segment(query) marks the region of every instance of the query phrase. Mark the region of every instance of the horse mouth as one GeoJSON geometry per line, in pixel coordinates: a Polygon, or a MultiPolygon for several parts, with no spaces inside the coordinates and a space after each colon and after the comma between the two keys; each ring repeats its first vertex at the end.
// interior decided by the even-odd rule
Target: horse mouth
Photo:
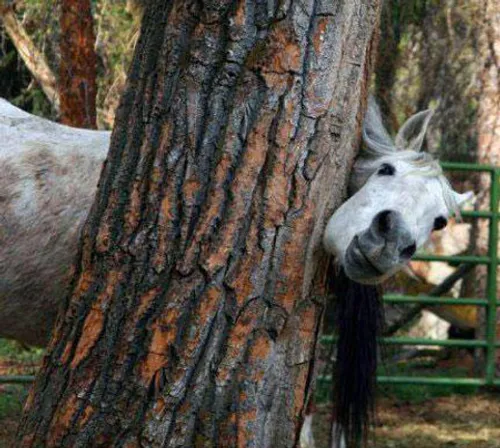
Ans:
{"type": "Polygon", "coordinates": [[[358,235],[356,235],[348,247],[346,254],[345,261],[347,271],[351,271],[356,278],[355,280],[360,280],[364,279],[367,280],[374,277],[380,277],[385,275],[385,273],[375,266],[360,247],[358,235]]]}

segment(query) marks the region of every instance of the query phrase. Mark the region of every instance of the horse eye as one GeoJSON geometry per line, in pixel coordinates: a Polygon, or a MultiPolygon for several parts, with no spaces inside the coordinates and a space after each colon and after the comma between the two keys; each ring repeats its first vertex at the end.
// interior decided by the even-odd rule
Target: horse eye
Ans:
{"type": "Polygon", "coordinates": [[[390,176],[395,174],[395,170],[396,171],[394,166],[386,163],[385,163],[383,164],[382,164],[377,173],[378,175],[383,176],[390,176]]]}
{"type": "Polygon", "coordinates": [[[441,215],[434,220],[433,231],[441,230],[441,229],[445,228],[447,224],[447,219],[441,215]]]}

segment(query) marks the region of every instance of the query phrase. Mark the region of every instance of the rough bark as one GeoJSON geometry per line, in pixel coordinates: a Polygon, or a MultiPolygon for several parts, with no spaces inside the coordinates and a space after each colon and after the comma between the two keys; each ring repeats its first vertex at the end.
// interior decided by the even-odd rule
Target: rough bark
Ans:
{"type": "Polygon", "coordinates": [[[60,108],[61,116],[61,122],[68,125],[85,128],[96,128],[96,65],[95,38],[90,0],[62,0],[60,17],[61,35],[60,50],[61,54],[59,88],[61,100],[60,108]]]}
{"type": "Polygon", "coordinates": [[[60,102],[56,78],[48,64],[44,55],[38,49],[17,19],[11,5],[7,4],[4,0],[0,0],[0,16],[6,31],[29,71],[40,86],[48,99],[56,111],[58,111],[60,102]]]}
{"type": "Polygon", "coordinates": [[[19,432],[19,446],[103,447],[218,446],[291,447],[297,444],[304,410],[313,386],[315,349],[323,307],[325,259],[320,243],[325,220],[343,198],[348,173],[357,146],[370,63],[369,55],[379,8],[378,1],[292,2],[155,0],[148,3],[125,91],[117,114],[110,151],[93,207],[82,234],[81,251],[65,313],[58,323],[44,365],[29,396],[19,432]]]}

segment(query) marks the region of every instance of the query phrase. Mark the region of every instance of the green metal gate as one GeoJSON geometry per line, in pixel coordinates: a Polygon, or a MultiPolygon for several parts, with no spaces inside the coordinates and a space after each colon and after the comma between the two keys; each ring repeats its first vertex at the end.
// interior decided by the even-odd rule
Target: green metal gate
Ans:
{"type": "MultiPolygon", "coordinates": [[[[426,296],[390,295],[384,295],[384,303],[410,303],[432,305],[476,305],[486,308],[486,338],[481,340],[466,340],[462,339],[440,340],[404,337],[395,337],[381,338],[382,344],[399,345],[418,345],[464,347],[480,347],[486,349],[486,366],[484,376],[475,378],[425,377],[396,375],[392,376],[377,376],[378,383],[437,384],[483,386],[500,386],[500,378],[495,378],[495,352],[500,346],[500,340],[496,340],[496,313],[500,303],[497,299],[497,268],[499,264],[498,247],[498,229],[500,216],[499,209],[500,187],[500,167],[458,163],[442,163],[443,169],[449,171],[487,172],[491,175],[490,198],[490,204],[489,211],[473,211],[461,212],[464,217],[489,219],[488,252],[487,256],[449,256],[423,255],[414,257],[415,260],[430,261],[438,261],[482,265],[487,265],[487,282],[486,299],[474,298],[459,298],[426,296]]],[[[321,341],[328,344],[333,342],[333,336],[324,336],[321,341]]],[[[324,381],[331,381],[331,376],[319,378],[324,381]]]]}

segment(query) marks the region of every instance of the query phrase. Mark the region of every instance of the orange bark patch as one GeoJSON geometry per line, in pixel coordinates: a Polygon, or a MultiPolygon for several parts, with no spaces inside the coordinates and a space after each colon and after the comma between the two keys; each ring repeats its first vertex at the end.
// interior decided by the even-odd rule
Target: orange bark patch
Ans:
{"type": "MultiPolygon", "coordinates": [[[[117,286],[122,278],[122,274],[117,271],[110,271],[107,276],[105,289],[97,298],[85,320],[81,336],[75,351],[75,356],[71,363],[71,369],[76,368],[85,357],[87,357],[91,350],[95,345],[102,331],[104,320],[104,310],[108,302],[112,297],[117,286]]],[[[66,360],[69,355],[66,351],[70,349],[67,345],[63,356],[66,360]]]]}
{"type": "Polygon", "coordinates": [[[93,280],[93,275],[88,271],[83,271],[78,280],[78,282],[75,289],[73,293],[74,296],[78,296],[83,294],[86,293],[92,284],[93,280]]]}
{"type": "Polygon", "coordinates": [[[75,352],[75,356],[71,363],[71,368],[75,369],[88,354],[97,341],[102,330],[104,318],[102,311],[92,309],[88,315],[85,321],[82,334],[75,352]]]}
{"type": "Polygon", "coordinates": [[[246,1],[244,0],[240,0],[235,13],[233,22],[235,26],[243,28],[246,22],[246,1]]]}
{"type": "Polygon", "coordinates": [[[110,232],[109,224],[103,223],[100,228],[98,234],[96,238],[96,248],[98,252],[104,252],[108,250],[110,241],[109,242],[110,232]]]}
{"type": "Polygon", "coordinates": [[[291,223],[289,233],[289,238],[282,248],[283,256],[279,278],[277,283],[275,299],[279,304],[285,308],[287,312],[291,313],[297,300],[302,294],[306,254],[307,250],[307,241],[311,233],[314,223],[310,204],[298,218],[291,223]]]}
{"type": "MultiPolygon", "coordinates": [[[[302,364],[295,367],[299,371],[295,373],[294,386],[294,399],[293,408],[294,406],[293,416],[297,417],[301,415],[305,408],[306,404],[305,400],[306,396],[306,389],[305,384],[306,384],[310,366],[307,364],[302,364]]],[[[296,425],[299,423],[296,421],[296,425]]]]}
{"type": "Polygon", "coordinates": [[[140,219],[140,215],[141,203],[140,195],[141,181],[134,181],[133,184],[128,209],[124,217],[125,221],[125,234],[131,234],[137,227],[140,219]]]}
{"type": "Polygon", "coordinates": [[[269,356],[271,349],[271,345],[272,343],[266,335],[262,333],[258,333],[260,334],[253,340],[249,355],[249,360],[248,364],[253,367],[252,368],[253,373],[252,378],[255,382],[260,382],[265,374],[265,369],[267,364],[265,359],[269,356]]]}
{"type": "MultiPolygon", "coordinates": [[[[247,139],[247,146],[241,163],[238,167],[231,187],[232,199],[229,214],[222,225],[219,238],[206,250],[207,261],[203,265],[208,272],[213,272],[227,264],[227,260],[233,251],[234,245],[239,233],[238,232],[247,216],[248,210],[248,201],[254,190],[258,179],[258,175],[265,162],[268,149],[267,135],[272,122],[273,114],[265,113],[261,117],[250,133],[247,139]]],[[[225,170],[220,180],[224,180],[230,165],[227,164],[221,168],[225,170]]]]}
{"type": "Polygon", "coordinates": [[[324,37],[329,21],[329,19],[325,17],[319,17],[317,25],[317,27],[313,36],[312,35],[312,40],[315,52],[318,53],[321,51],[321,46],[324,41],[324,37]]]}
{"type": "Polygon", "coordinates": [[[70,426],[73,417],[78,408],[78,399],[76,394],[72,394],[69,398],[61,400],[52,420],[53,423],[49,430],[48,441],[48,446],[59,446],[60,440],[67,432],[70,426]]]}
{"type": "Polygon", "coordinates": [[[153,263],[157,271],[163,270],[165,266],[167,254],[167,249],[170,242],[170,230],[175,217],[175,206],[176,208],[175,200],[172,199],[173,193],[174,183],[171,183],[167,188],[167,190],[161,202],[158,220],[158,242],[157,249],[154,256],[153,263]]]}
{"type": "Polygon", "coordinates": [[[251,409],[241,412],[238,421],[238,447],[245,447],[250,446],[255,437],[255,422],[257,413],[255,409],[251,407],[251,409]]]}
{"type": "Polygon", "coordinates": [[[296,37],[288,22],[284,21],[274,26],[268,36],[267,41],[267,46],[264,50],[265,55],[258,64],[262,69],[263,72],[272,72],[284,74],[295,73],[299,73],[302,68],[302,53],[300,45],[296,41],[296,37]]]}
{"type": "Polygon", "coordinates": [[[83,428],[89,419],[95,411],[95,409],[92,405],[88,404],[84,409],[80,415],[78,424],[81,429],[83,428]]]}
{"type": "Polygon", "coordinates": [[[113,210],[116,204],[118,199],[118,195],[116,191],[112,191],[110,194],[106,210],[104,216],[100,225],[98,233],[96,237],[96,248],[97,252],[103,253],[109,250],[110,240],[110,227],[108,223],[111,216],[113,210]]]}
{"type": "Polygon", "coordinates": [[[155,287],[150,290],[141,296],[139,300],[139,306],[136,311],[133,320],[135,322],[145,313],[150,306],[153,300],[160,294],[161,288],[159,287],[155,287]]]}
{"type": "MultiPolygon", "coordinates": [[[[250,350],[250,358],[253,360],[265,360],[269,354],[271,346],[271,342],[265,334],[261,333],[254,339],[252,346],[250,350]]],[[[249,363],[252,364],[254,363],[249,363]]]]}
{"type": "Polygon", "coordinates": [[[218,382],[224,383],[229,380],[233,373],[233,369],[240,361],[246,349],[260,313],[263,312],[263,307],[256,302],[248,306],[244,313],[239,318],[231,330],[227,343],[226,355],[221,363],[217,375],[218,382]]]}
{"type": "MultiPolygon", "coordinates": [[[[278,124],[277,129],[276,142],[279,146],[284,148],[288,146],[294,133],[296,126],[293,120],[296,114],[296,109],[300,107],[299,104],[299,100],[300,96],[295,93],[297,92],[292,92],[285,100],[283,117],[278,124]]],[[[289,176],[292,173],[286,172],[289,170],[285,170],[286,174],[289,176]]],[[[285,162],[287,161],[285,158],[285,162]]],[[[288,154],[288,147],[287,152],[288,154]]]]}
{"type": "Polygon", "coordinates": [[[177,332],[176,324],[181,312],[177,308],[172,308],[165,312],[164,316],[153,324],[152,330],[153,334],[148,354],[145,361],[141,367],[141,376],[145,384],[148,385],[156,371],[165,365],[165,355],[169,347],[175,339],[177,332]]]}
{"type": "Polygon", "coordinates": [[[61,357],[61,359],[62,363],[66,364],[68,362],[70,354],[71,354],[71,349],[73,346],[73,341],[70,340],[66,345],[63,353],[61,357]]]}
{"type": "Polygon", "coordinates": [[[310,306],[303,310],[300,314],[299,319],[299,339],[302,341],[314,341],[314,336],[316,332],[316,307],[310,306]]]}
{"type": "Polygon", "coordinates": [[[212,319],[213,319],[219,304],[220,299],[222,295],[222,291],[218,286],[209,287],[193,312],[195,319],[193,323],[195,330],[186,342],[185,345],[187,349],[184,353],[187,353],[188,358],[192,354],[199,348],[201,335],[206,329],[212,319]]]}

